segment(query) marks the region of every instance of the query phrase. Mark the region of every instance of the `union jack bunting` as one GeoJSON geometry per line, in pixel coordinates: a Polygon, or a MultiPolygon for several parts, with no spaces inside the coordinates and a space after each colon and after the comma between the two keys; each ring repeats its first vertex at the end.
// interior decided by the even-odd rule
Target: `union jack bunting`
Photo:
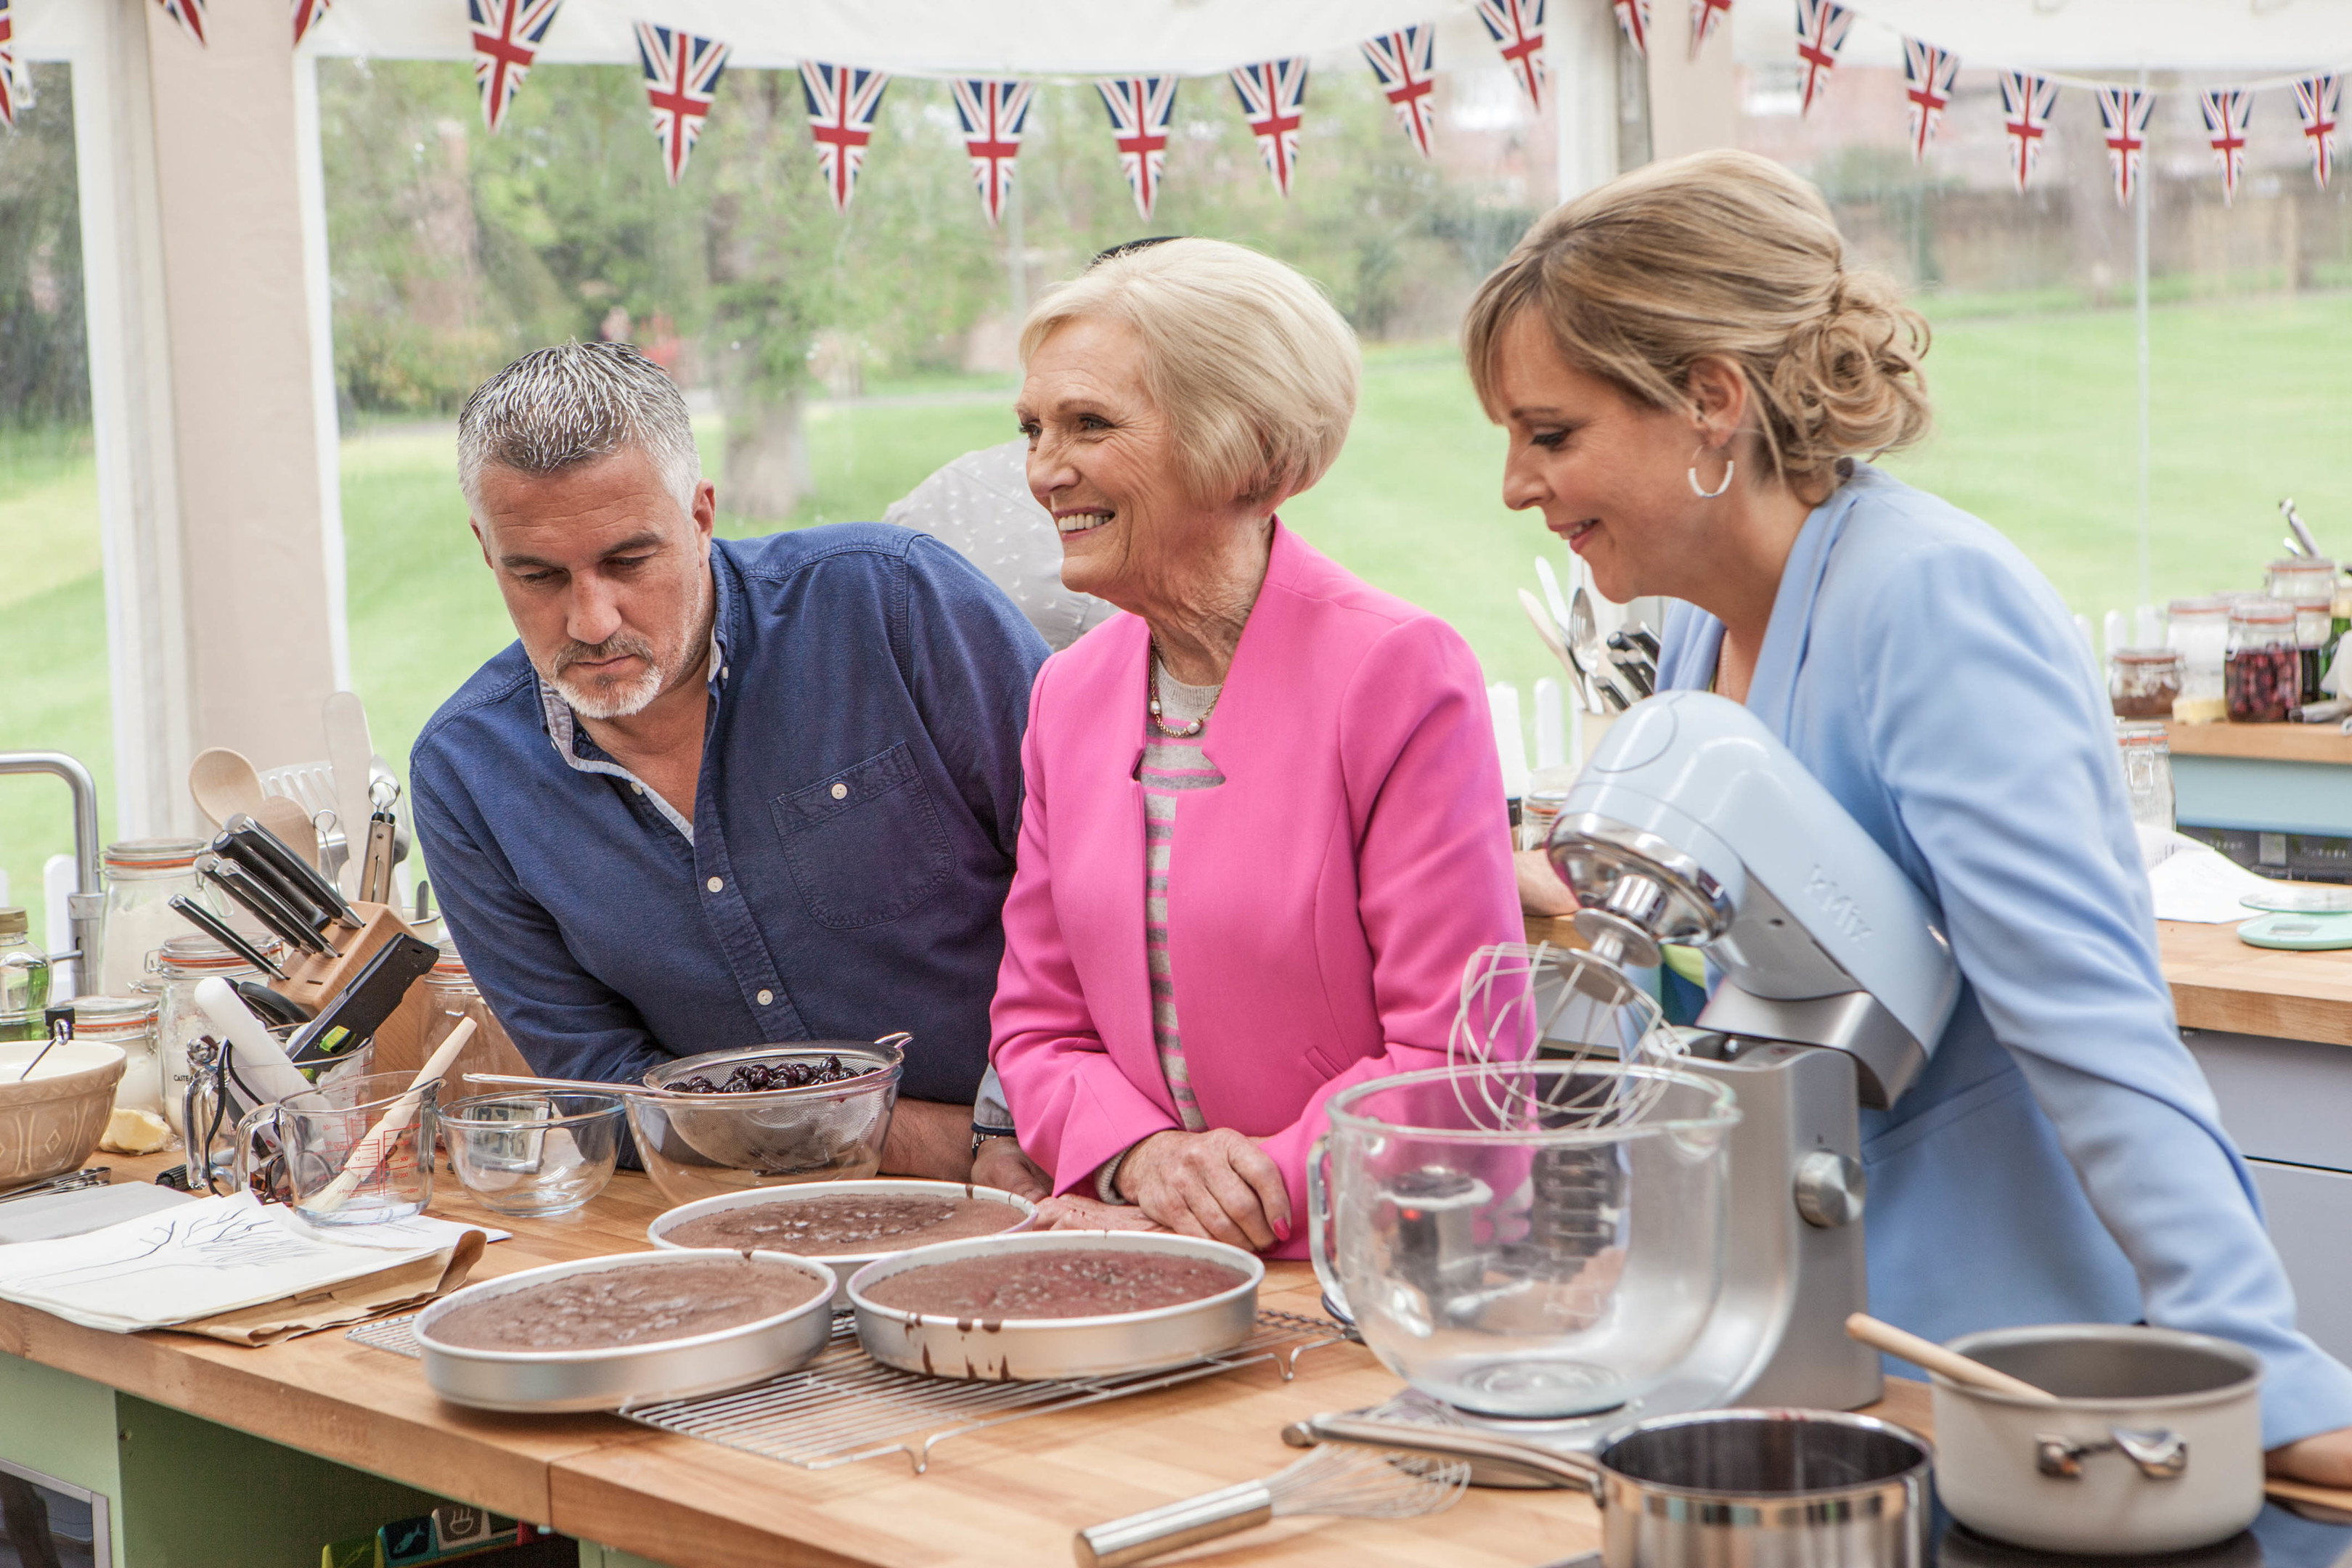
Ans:
{"type": "Polygon", "coordinates": [[[2136,89],[2103,88],[2096,92],[2118,205],[2128,206],[2135,192],[2154,100],[2152,94],[2136,89]]]}
{"type": "Polygon", "coordinates": [[[2047,136],[2049,116],[2054,111],[2058,84],[2038,76],[2020,71],[2003,71],[2000,76],[2005,130],[2014,147],[2013,171],[2019,193],[2025,192],[2047,136]]]}
{"type": "Polygon", "coordinates": [[[1647,34],[1650,23],[1650,0],[1612,0],[1612,9],[1617,20],[1637,56],[1646,57],[1647,34]]]}
{"type": "Polygon", "coordinates": [[[1432,67],[1435,26],[1422,24],[1366,41],[1361,47],[1402,128],[1425,157],[1430,155],[1433,119],[1430,97],[1434,86],[1432,67]]]}
{"type": "Polygon", "coordinates": [[[802,61],[800,68],[808,115],[823,175],[837,212],[845,212],[852,198],[888,76],[880,70],[802,61]]]}
{"type": "Polygon", "coordinates": [[[13,37],[12,0],[0,0],[0,127],[14,128],[17,111],[16,74],[16,58],[13,37]]]}
{"type": "Polygon", "coordinates": [[[1015,159],[1034,95],[1034,85],[1024,82],[960,79],[952,82],[952,91],[975,181],[989,223],[997,225],[1012,187],[1015,159]]]}
{"type": "Polygon", "coordinates": [[[1477,0],[1476,12],[1534,107],[1539,110],[1548,69],[1543,57],[1544,0],[1477,0]]]}
{"type": "Polygon", "coordinates": [[[2332,171],[2335,135],[2341,112],[2341,81],[2336,74],[2326,73],[2302,79],[2294,84],[2298,113],[2304,134],[2309,142],[2314,175],[2322,190],[2327,186],[2332,171]]]}
{"type": "Polygon", "coordinates": [[[1124,172],[1141,216],[1150,219],[1162,174],[1169,126],[1178,79],[1171,76],[1143,79],[1101,79],[1097,84],[1110,120],[1124,172]]]}
{"type": "Polygon", "coordinates": [[[669,184],[677,185],[693,145],[712,106],[730,46],[675,29],[641,22],[635,28],[655,134],[662,145],[664,163],[669,184]]]}
{"type": "Polygon", "coordinates": [[[207,44],[205,26],[207,0],[158,0],[165,14],[177,23],[201,46],[207,44]]]}
{"type": "Polygon", "coordinates": [[[329,7],[331,0],[291,0],[291,12],[294,43],[299,47],[311,26],[322,16],[329,7]]]}
{"type": "Polygon", "coordinates": [[[1959,65],[1956,53],[1906,36],[1903,40],[1907,104],[1915,163],[1923,163],[1926,152],[1948,106],[1959,65]]]}
{"type": "Polygon", "coordinates": [[[1832,0],[1798,0],[1798,49],[1804,74],[1800,117],[1807,115],[1834,67],[1853,19],[1851,11],[1832,0]]]}
{"type": "Polygon", "coordinates": [[[1234,68],[1230,77],[1267,167],[1283,196],[1289,195],[1297,155],[1308,62],[1301,57],[1234,68]]]}
{"type": "Polygon", "coordinates": [[[475,75],[487,125],[493,134],[499,131],[512,101],[556,16],[562,0],[468,0],[475,75]]]}
{"type": "Polygon", "coordinates": [[[1690,10],[1691,27],[1690,58],[1695,60],[1718,25],[1727,19],[1733,0],[1691,0],[1690,10]]]}
{"type": "Polygon", "coordinates": [[[2233,204],[2235,191],[2242,175],[2246,145],[2245,130],[2251,108],[2251,94],[2244,89],[2224,89],[2202,91],[2200,100],[2210,142],[2221,173],[2226,205],[2233,204]]]}

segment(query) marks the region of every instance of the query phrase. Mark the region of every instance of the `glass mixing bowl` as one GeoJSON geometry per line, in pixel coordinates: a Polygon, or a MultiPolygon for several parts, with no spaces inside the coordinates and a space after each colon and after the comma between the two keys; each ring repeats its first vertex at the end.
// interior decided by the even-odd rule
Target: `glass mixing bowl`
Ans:
{"type": "Polygon", "coordinates": [[[758,1091],[626,1096],[629,1122],[646,1171],[669,1206],[759,1186],[872,1177],[877,1172],[903,1068],[903,1034],[871,1042],[825,1041],[765,1046],[695,1055],[666,1064],[645,1074],[646,1088],[666,1091],[694,1077],[722,1082],[738,1068],[752,1064],[821,1063],[835,1056],[857,1076],[832,1083],[758,1091]]]}
{"type": "Polygon", "coordinates": [[[550,1216],[575,1212],[599,1194],[610,1182],[617,1163],[624,1114],[622,1097],[616,1093],[520,1090],[469,1097],[438,1109],[439,1130],[455,1173],[474,1199],[499,1214],[517,1216],[550,1216]]]}
{"type": "Polygon", "coordinates": [[[1309,1160],[1311,1258],[1332,1304],[1349,1313],[1375,1356],[1418,1391],[1468,1412],[1506,1417],[1554,1418],[1597,1413],[1639,1398],[1664,1380],[1690,1352],[1712,1313],[1721,1284],[1728,1134],[1739,1118],[1729,1089],[1702,1078],[1654,1066],[1589,1061],[1472,1064],[1378,1079],[1343,1091],[1328,1103],[1331,1130],[1309,1160]]]}

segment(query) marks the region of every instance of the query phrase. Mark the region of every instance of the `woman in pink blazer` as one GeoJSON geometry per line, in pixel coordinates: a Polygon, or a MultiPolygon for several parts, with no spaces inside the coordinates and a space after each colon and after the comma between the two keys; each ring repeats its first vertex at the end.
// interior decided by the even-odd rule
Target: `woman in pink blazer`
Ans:
{"type": "Polygon", "coordinates": [[[1136,1219],[1293,1257],[1304,1254],[1304,1168],[1330,1093],[1368,1078],[1443,1064],[1465,963],[1480,946],[1521,939],[1504,800],[1478,665],[1459,637],[1437,618],[1360,583],[1280,526],[1273,507],[1314,482],[1337,455],[1353,411],[1359,362],[1352,334],[1317,290],[1286,267],[1238,247],[1189,238],[1115,254],[1040,303],[1023,333],[1027,374],[1018,409],[1032,446],[1028,481],[1063,532],[1065,581],[1124,610],[1046,663],[1034,689],[1024,755],[1027,793],[992,1023],[992,1056],[1024,1152],[1045,1170],[1070,1223],[1105,1224],[1098,1203],[1136,1205],[1136,1219]]]}

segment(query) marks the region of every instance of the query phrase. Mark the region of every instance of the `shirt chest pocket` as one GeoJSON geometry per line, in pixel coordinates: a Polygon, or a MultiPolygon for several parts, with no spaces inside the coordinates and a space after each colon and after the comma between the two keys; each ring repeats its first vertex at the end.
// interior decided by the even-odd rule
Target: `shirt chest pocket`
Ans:
{"type": "Polygon", "coordinates": [[[908,746],[903,742],[814,784],[777,796],[771,803],[787,867],[812,918],[829,929],[848,930],[885,923],[908,914],[940,888],[950,871],[950,852],[945,831],[908,746]]]}

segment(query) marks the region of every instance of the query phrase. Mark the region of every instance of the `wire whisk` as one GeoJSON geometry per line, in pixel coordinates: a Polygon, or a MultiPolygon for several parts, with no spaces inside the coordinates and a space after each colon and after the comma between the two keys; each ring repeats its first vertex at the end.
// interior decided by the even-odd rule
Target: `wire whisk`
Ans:
{"type": "MultiPolygon", "coordinates": [[[[1639,1068],[1671,1068],[1683,1052],[1656,1002],[1613,966],[1584,952],[1540,944],[1504,943],[1478,949],[1465,965],[1459,1007],[1448,1038],[1450,1064],[1507,1069],[1540,1058],[1549,1068],[1607,1062],[1639,1068]]],[[[1668,1085],[1656,1073],[1626,1073],[1597,1068],[1591,1072],[1552,1070],[1538,1074],[1497,1070],[1456,1080],[1456,1100],[1474,1125],[1497,1131],[1600,1131],[1643,1121],[1668,1085]]]]}
{"type": "Polygon", "coordinates": [[[1457,1500],[1468,1483],[1470,1466],[1463,1462],[1326,1445],[1268,1478],[1239,1484],[1078,1531],[1072,1543],[1078,1568],[1118,1568],[1202,1542],[1261,1526],[1274,1519],[1304,1515],[1382,1520],[1417,1517],[1444,1510],[1457,1500]]]}

